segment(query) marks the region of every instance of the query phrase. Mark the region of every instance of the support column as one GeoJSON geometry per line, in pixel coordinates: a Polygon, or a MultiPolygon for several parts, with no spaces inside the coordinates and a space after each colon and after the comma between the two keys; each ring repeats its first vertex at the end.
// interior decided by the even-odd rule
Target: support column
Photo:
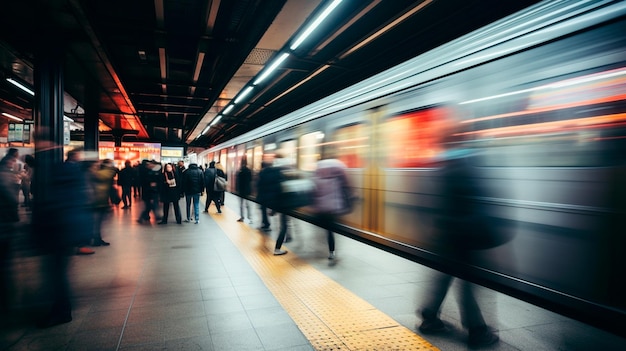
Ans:
{"type": "Polygon", "coordinates": [[[46,218],[43,208],[49,201],[53,201],[49,183],[50,175],[58,171],[59,165],[63,162],[64,128],[63,114],[64,104],[64,84],[63,80],[64,54],[64,47],[59,40],[60,36],[50,35],[41,38],[39,45],[39,51],[35,54],[34,71],[34,87],[35,95],[33,113],[35,124],[35,165],[32,186],[34,197],[34,203],[32,223],[42,223],[46,218]]]}
{"type": "Polygon", "coordinates": [[[87,83],[85,98],[84,136],[84,146],[86,151],[98,151],[99,145],[99,90],[91,83],[87,83]]]}

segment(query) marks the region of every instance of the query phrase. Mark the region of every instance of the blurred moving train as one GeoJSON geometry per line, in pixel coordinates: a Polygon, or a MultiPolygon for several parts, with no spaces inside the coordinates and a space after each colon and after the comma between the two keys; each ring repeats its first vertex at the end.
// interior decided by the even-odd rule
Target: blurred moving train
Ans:
{"type": "MultiPolygon", "coordinates": [[[[435,268],[562,313],[621,335],[626,335],[626,301],[623,281],[626,264],[626,1],[566,1],[545,1],[397,66],[200,154],[199,161],[221,160],[232,181],[243,156],[257,175],[262,163],[280,152],[304,173],[313,171],[324,147],[333,145],[336,157],[346,162],[358,201],[353,212],[341,218],[337,231],[435,268]],[[452,119],[465,147],[475,152],[471,160],[482,195],[475,200],[509,240],[502,245],[475,252],[475,259],[469,262],[450,256],[439,245],[435,218],[441,199],[437,159],[442,150],[441,128],[452,119]]],[[[307,219],[306,209],[292,214],[307,219]]]]}

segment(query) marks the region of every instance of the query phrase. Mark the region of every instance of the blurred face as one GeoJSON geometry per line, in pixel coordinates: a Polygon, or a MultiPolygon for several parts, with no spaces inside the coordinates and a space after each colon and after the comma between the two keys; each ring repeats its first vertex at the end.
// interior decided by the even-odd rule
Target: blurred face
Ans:
{"type": "Polygon", "coordinates": [[[172,172],[173,169],[171,164],[166,164],[165,169],[165,171],[170,172],[172,172]]]}

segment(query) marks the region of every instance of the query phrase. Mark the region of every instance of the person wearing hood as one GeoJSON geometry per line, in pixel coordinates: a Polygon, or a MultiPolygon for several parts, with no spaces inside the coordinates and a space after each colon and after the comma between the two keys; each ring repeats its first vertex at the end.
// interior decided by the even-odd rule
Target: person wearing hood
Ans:
{"type": "Polygon", "coordinates": [[[325,159],[319,161],[313,178],[315,186],[315,191],[313,197],[313,208],[321,223],[327,231],[327,239],[329,250],[329,254],[328,258],[331,260],[335,259],[335,242],[332,227],[338,216],[351,212],[352,208],[352,200],[351,189],[346,172],[346,167],[344,163],[337,159],[325,159]]]}

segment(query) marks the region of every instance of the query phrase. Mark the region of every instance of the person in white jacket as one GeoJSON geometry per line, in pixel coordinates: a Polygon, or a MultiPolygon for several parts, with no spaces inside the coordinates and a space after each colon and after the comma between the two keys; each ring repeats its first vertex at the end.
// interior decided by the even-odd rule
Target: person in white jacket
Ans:
{"type": "Polygon", "coordinates": [[[351,189],[346,172],[346,167],[344,163],[337,159],[325,159],[318,161],[314,177],[315,189],[313,203],[313,210],[318,216],[323,227],[327,229],[327,237],[329,249],[329,259],[335,259],[335,244],[333,231],[331,229],[333,224],[339,216],[349,213],[352,209],[352,200],[351,189]]]}

